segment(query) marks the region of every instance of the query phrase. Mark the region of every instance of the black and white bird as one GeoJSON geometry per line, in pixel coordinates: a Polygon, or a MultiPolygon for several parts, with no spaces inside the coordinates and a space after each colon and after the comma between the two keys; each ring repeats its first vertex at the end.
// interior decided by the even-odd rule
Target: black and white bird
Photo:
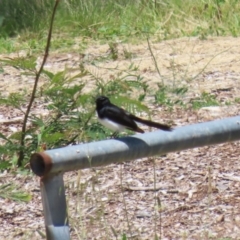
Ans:
{"type": "Polygon", "coordinates": [[[170,131],[173,129],[169,126],[161,123],[151,122],[153,121],[143,119],[136,116],[113,104],[110,101],[106,96],[99,96],[96,100],[96,110],[98,117],[99,122],[106,127],[114,131],[115,132],[114,137],[117,133],[127,129],[137,132],[141,133],[145,133],[142,129],[138,127],[137,122],[140,123],[144,124],[148,126],[160,129],[166,131],[170,131]]]}

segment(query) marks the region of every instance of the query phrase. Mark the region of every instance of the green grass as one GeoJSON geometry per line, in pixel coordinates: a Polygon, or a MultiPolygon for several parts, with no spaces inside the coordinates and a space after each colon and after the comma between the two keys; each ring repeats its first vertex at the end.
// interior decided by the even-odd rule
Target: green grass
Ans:
{"type": "Polygon", "coordinates": [[[0,184],[0,198],[7,199],[15,200],[16,201],[29,202],[31,199],[31,195],[28,193],[21,191],[18,190],[16,185],[10,183],[8,184],[0,184]]]}
{"type": "MultiPolygon", "coordinates": [[[[186,36],[198,36],[203,39],[210,35],[215,36],[223,36],[227,35],[238,36],[240,29],[240,3],[236,0],[229,1],[221,0],[198,1],[190,0],[152,1],[143,0],[135,1],[120,0],[116,1],[73,0],[60,1],[54,25],[55,27],[54,33],[57,40],[52,42],[52,49],[66,49],[76,44],[76,38],[88,38],[104,42],[119,39],[123,41],[138,41],[150,35],[154,35],[158,41],[186,36]]],[[[0,52],[9,52],[16,51],[20,49],[30,49],[34,51],[40,51],[45,40],[54,1],[41,0],[35,1],[30,5],[27,0],[0,1],[0,52]],[[8,36],[13,37],[17,37],[17,45],[14,40],[9,40],[8,36]]]]}
{"type": "Polygon", "coordinates": [[[210,94],[205,92],[204,92],[200,95],[202,96],[191,101],[192,107],[194,109],[198,109],[203,107],[218,106],[221,104],[217,101],[216,96],[210,94]]]}

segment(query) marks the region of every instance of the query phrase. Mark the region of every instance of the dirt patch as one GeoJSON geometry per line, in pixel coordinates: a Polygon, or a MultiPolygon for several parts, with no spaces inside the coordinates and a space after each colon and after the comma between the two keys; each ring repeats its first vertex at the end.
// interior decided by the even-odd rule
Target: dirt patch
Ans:
{"type": "MultiPolygon", "coordinates": [[[[116,233],[119,240],[123,234],[134,235],[136,239],[154,239],[154,231],[163,239],[217,239],[221,238],[238,239],[240,235],[239,201],[240,173],[238,148],[240,142],[236,142],[172,153],[156,159],[143,159],[120,165],[111,165],[106,167],[70,173],[65,174],[66,189],[68,201],[72,239],[113,239],[116,233]],[[158,190],[154,192],[153,185],[154,167],[156,175],[158,190]]],[[[49,58],[46,69],[56,72],[67,68],[77,72],[80,61],[84,63],[85,67],[107,81],[120,72],[128,72],[131,65],[136,66],[136,74],[140,74],[153,88],[157,82],[163,81],[167,84],[186,84],[189,88],[190,95],[196,96],[204,91],[216,93],[220,101],[224,102],[233,100],[239,96],[240,70],[239,65],[240,55],[239,38],[210,38],[204,41],[193,38],[186,38],[150,44],[159,67],[161,77],[156,70],[147,43],[137,45],[125,44],[117,44],[118,59],[114,61],[109,58],[109,45],[93,45],[88,47],[83,54],[72,53],[64,54],[53,53],[49,58]],[[131,54],[131,58],[126,58],[126,53],[131,54]]],[[[13,176],[4,172],[0,177],[0,183],[16,182],[24,189],[31,192],[33,199],[29,204],[19,203],[1,199],[0,216],[0,239],[42,239],[38,231],[45,232],[41,206],[39,187],[39,179],[34,176],[13,176]]],[[[172,112],[161,113],[162,117],[171,118],[177,126],[185,125],[239,114],[239,105],[234,105],[201,109],[197,111],[184,111],[175,107],[172,112]]],[[[31,88],[33,84],[33,77],[21,75],[18,70],[8,67],[3,67],[3,71],[0,75],[0,92],[4,94],[31,88]]],[[[0,120],[8,120],[14,117],[22,117],[21,112],[0,108],[0,120]]],[[[0,130],[10,134],[20,127],[19,122],[14,123],[2,123],[0,130]]],[[[35,106],[34,111],[40,111],[40,106],[35,106]]],[[[7,57],[13,57],[17,54],[11,54],[7,57]]],[[[42,77],[41,84],[45,81],[42,77]]]]}
{"type": "MultiPolygon", "coordinates": [[[[93,45],[88,47],[85,51],[78,54],[75,52],[63,54],[51,53],[44,69],[55,72],[66,69],[71,69],[72,72],[77,71],[79,64],[82,63],[95,74],[107,80],[111,79],[117,72],[130,72],[129,67],[132,65],[136,66],[135,73],[140,75],[150,84],[163,81],[166,84],[173,84],[186,83],[195,90],[201,91],[216,88],[216,84],[225,87],[230,87],[234,82],[234,87],[239,87],[239,66],[240,56],[239,39],[230,37],[220,37],[218,38],[211,38],[203,41],[196,38],[187,38],[165,41],[159,43],[151,42],[151,47],[157,62],[161,77],[157,72],[147,44],[136,45],[119,43],[116,48],[118,57],[115,61],[109,59],[109,45],[93,45]],[[192,81],[197,78],[198,81],[192,81]],[[205,79],[201,79],[204,75],[205,79]]],[[[1,93],[7,93],[31,88],[34,82],[32,77],[22,75],[17,69],[3,67],[4,71],[0,75],[0,89],[1,93]]],[[[19,56],[26,56],[26,52],[23,51],[17,54],[15,53],[8,55],[0,55],[0,58],[8,57],[13,58],[19,56]]],[[[40,56],[37,61],[37,67],[40,64],[41,58],[40,56]]]]}

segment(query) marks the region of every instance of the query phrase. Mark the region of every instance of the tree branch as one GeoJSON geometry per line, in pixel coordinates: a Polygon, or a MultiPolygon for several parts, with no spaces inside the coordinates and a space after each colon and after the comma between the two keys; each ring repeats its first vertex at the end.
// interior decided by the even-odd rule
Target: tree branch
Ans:
{"type": "Polygon", "coordinates": [[[53,25],[55,15],[57,7],[60,1],[61,0],[56,0],[55,3],[52,14],[50,24],[50,26],[47,39],[47,44],[45,49],[45,53],[40,67],[36,74],[34,85],[30,99],[27,109],[26,113],[25,113],[22,127],[22,131],[20,145],[20,150],[17,164],[18,164],[19,168],[21,166],[23,161],[25,152],[24,153],[25,142],[26,128],[27,122],[35,97],[39,80],[41,74],[44,66],[48,57],[51,41],[53,25]]]}

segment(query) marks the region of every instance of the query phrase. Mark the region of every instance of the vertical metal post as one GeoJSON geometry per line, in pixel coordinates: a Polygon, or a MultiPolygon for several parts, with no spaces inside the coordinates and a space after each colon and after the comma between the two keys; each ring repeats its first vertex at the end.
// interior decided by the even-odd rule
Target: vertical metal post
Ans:
{"type": "Polygon", "coordinates": [[[63,174],[53,175],[47,176],[42,178],[40,183],[41,185],[41,191],[43,206],[45,221],[46,232],[47,236],[47,240],[70,240],[70,235],[68,223],[67,208],[66,203],[64,183],[63,178],[63,174]]]}

